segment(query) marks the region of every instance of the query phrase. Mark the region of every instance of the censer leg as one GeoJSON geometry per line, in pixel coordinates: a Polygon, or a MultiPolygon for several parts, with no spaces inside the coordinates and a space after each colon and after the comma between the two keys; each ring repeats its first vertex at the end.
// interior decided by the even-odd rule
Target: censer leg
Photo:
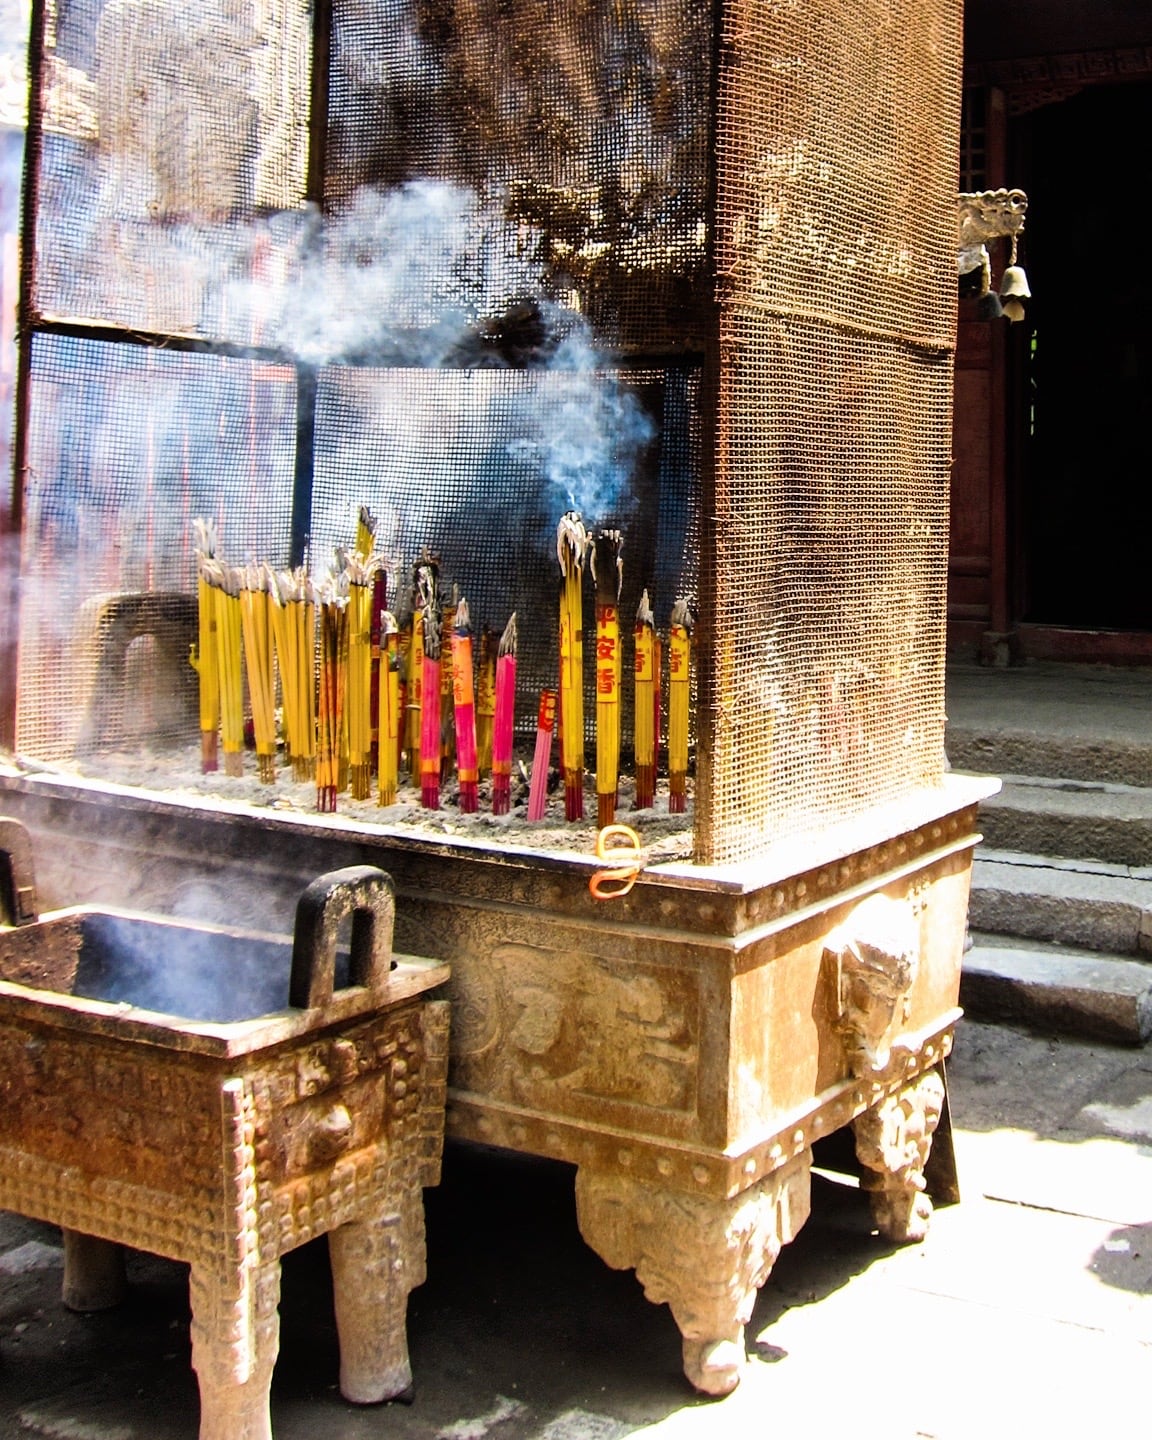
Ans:
{"type": "Polygon", "coordinates": [[[806,1150],[789,1163],[728,1200],[664,1190],[617,1174],[580,1168],[576,1183],[578,1221],[585,1240],[613,1269],[634,1268],[649,1301],[668,1304],[683,1336],[684,1373],[697,1390],[715,1396],[727,1395],[738,1386],[745,1361],[744,1334],[758,1291],[767,1278],[783,1244],[793,1239],[809,1213],[811,1152],[806,1150]]]}
{"type": "Polygon", "coordinates": [[[123,1249],[119,1244],[66,1228],[62,1230],[64,1254],[63,1303],[69,1309],[83,1313],[109,1309],[121,1303],[127,1295],[127,1282],[123,1249]]]}
{"type": "Polygon", "coordinates": [[[854,1120],[857,1157],[866,1170],[861,1186],[869,1191],[873,1220],[884,1237],[899,1244],[924,1240],[934,1206],[926,1191],[925,1171],[934,1133],[940,1121],[945,1101],[945,1086],[941,1075],[934,1070],[923,1074],[854,1120]]]}
{"type": "Polygon", "coordinates": [[[329,1233],[335,1312],[340,1345],[340,1391],[347,1400],[360,1404],[373,1404],[401,1396],[411,1388],[412,1376],[407,1346],[406,1317],[408,1292],[425,1279],[425,1253],[422,1197],[418,1191],[396,1212],[381,1218],[345,1224],[329,1233]]]}
{"type": "Polygon", "coordinates": [[[239,1268],[222,1280],[217,1267],[194,1262],[190,1270],[192,1363],[198,1377],[201,1407],[199,1440],[272,1440],[269,1400],[270,1383],[279,1347],[280,1264],[278,1259],[251,1269],[239,1268]]]}

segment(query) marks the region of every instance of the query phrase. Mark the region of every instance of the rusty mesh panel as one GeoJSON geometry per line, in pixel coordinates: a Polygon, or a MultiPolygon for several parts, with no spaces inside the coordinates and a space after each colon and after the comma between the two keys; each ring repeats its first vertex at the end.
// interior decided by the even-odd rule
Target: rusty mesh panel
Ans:
{"type": "Polygon", "coordinates": [[[287,564],[296,420],[296,372],[244,361],[53,336],[35,336],[33,344],[27,504],[22,561],[16,747],[34,758],[58,761],[95,748],[130,748],[135,742],[188,739],[197,733],[195,676],[187,657],[195,629],[196,564],[192,548],[192,519],[201,514],[219,521],[223,557],[237,564],[251,557],[287,564]]]}
{"type": "Polygon", "coordinates": [[[73,0],[52,8],[46,29],[39,209],[36,219],[35,308],[47,317],[109,323],[160,333],[198,334],[245,343],[261,341],[259,311],[248,295],[260,287],[287,237],[255,220],[270,209],[290,210],[303,202],[308,146],[310,25],[308,0],[270,0],[259,5],[223,0],[73,0]]]}
{"type": "MultiPolygon", "coordinates": [[[[483,196],[547,271],[549,296],[580,310],[608,345],[653,353],[698,348],[708,316],[705,259],[712,17],[710,7],[695,0],[584,0],[452,0],[334,0],[326,198],[336,211],[354,203],[365,186],[391,189],[431,178],[483,196]]],[[[489,292],[481,302],[491,314],[515,296],[489,292]]]]}
{"type": "MultiPolygon", "coordinates": [[[[556,629],[559,582],[555,536],[557,519],[577,496],[587,524],[624,530],[622,619],[631,621],[645,587],[664,629],[675,598],[695,582],[698,547],[698,439],[694,372],[637,370],[570,373],[549,371],[377,369],[331,366],[321,372],[317,413],[317,452],[312,521],[314,569],[324,569],[336,545],[350,545],[360,504],[368,504],[377,520],[376,543],[386,560],[389,604],[400,616],[410,611],[412,565],[424,549],[440,557],[442,589],[466,597],[475,631],[487,624],[498,636],[514,609],[518,616],[518,725],[534,733],[538,692],[557,683],[556,629]],[[619,448],[599,450],[598,432],[619,448]]],[[[594,666],[586,665],[588,739],[592,740],[594,666]]],[[[594,633],[592,580],[585,578],[586,634],[594,633]]],[[[624,738],[630,739],[630,687],[625,687],[624,738]]]]}
{"type": "Polygon", "coordinates": [[[717,274],[722,277],[712,514],[703,563],[704,742],[697,795],[697,857],[714,863],[749,857],[771,840],[855,813],[939,778],[943,767],[943,653],[952,351],[955,309],[955,194],[960,84],[960,12],[953,0],[905,0],[796,6],[741,0],[725,12],[717,135],[717,274]]]}

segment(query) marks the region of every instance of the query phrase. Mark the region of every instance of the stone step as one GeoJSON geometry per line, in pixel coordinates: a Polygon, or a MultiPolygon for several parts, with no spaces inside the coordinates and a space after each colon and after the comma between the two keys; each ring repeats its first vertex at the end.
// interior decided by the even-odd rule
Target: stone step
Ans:
{"type": "Polygon", "coordinates": [[[1047,1032],[1098,1038],[1118,1043],[1143,1044],[1152,1032],[1152,965],[1135,960],[1043,945],[1013,945],[995,937],[976,935],[964,959],[959,998],[967,1013],[975,1017],[1018,1023],[1047,1032]]]}
{"type": "Polygon", "coordinates": [[[1152,870],[996,850],[981,846],[975,856],[968,921],[971,930],[1129,956],[1152,953],[1152,870]]]}
{"type": "Polygon", "coordinates": [[[1152,716],[1148,716],[1149,741],[1056,734],[1027,730],[995,729],[950,722],[947,729],[946,750],[952,768],[982,774],[1046,777],[1144,787],[1152,786],[1152,716]]]}
{"type": "Polygon", "coordinates": [[[1152,866],[1152,789],[1122,784],[1045,778],[1006,773],[1001,791],[980,804],[980,829],[992,849],[1065,857],[1091,859],[1129,867],[1152,866]]]}

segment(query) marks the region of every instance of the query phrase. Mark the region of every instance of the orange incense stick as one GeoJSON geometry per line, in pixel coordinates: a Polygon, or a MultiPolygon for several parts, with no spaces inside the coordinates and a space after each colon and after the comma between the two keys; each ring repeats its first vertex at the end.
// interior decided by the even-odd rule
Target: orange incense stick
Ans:
{"type": "Polygon", "coordinates": [[[470,616],[466,600],[461,598],[455,612],[452,633],[452,676],[454,716],[455,720],[457,773],[459,788],[459,807],[462,813],[475,813],[478,807],[478,771],[476,737],[476,720],[470,616]]]}
{"type": "Polygon", "coordinates": [[[486,624],[481,630],[476,693],[477,745],[477,758],[478,770],[481,776],[490,772],[492,768],[492,731],[496,699],[496,638],[486,624]]]}

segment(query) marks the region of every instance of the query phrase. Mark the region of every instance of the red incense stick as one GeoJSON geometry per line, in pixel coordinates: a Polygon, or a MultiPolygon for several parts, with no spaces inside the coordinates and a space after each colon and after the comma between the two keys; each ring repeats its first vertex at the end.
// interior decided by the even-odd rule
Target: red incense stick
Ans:
{"type": "Polygon", "coordinates": [[[530,784],[527,818],[532,821],[544,820],[547,806],[547,784],[556,712],[556,692],[546,689],[541,692],[538,713],[538,722],[530,784]]]}
{"type": "Polygon", "coordinates": [[[435,575],[428,567],[417,569],[423,628],[422,696],[420,742],[420,765],[421,803],[424,808],[438,809],[440,801],[441,748],[440,703],[441,657],[440,616],[435,594],[435,575]]]}
{"type": "Polygon", "coordinates": [[[456,737],[456,756],[460,812],[475,813],[478,807],[478,769],[476,735],[476,718],[470,617],[466,601],[462,597],[455,611],[452,641],[452,671],[453,701],[456,737]]]}
{"type": "Polygon", "coordinates": [[[492,811],[495,816],[509,813],[515,706],[517,633],[516,616],[513,612],[499,643],[496,667],[496,695],[493,728],[492,795],[492,811]]]}

